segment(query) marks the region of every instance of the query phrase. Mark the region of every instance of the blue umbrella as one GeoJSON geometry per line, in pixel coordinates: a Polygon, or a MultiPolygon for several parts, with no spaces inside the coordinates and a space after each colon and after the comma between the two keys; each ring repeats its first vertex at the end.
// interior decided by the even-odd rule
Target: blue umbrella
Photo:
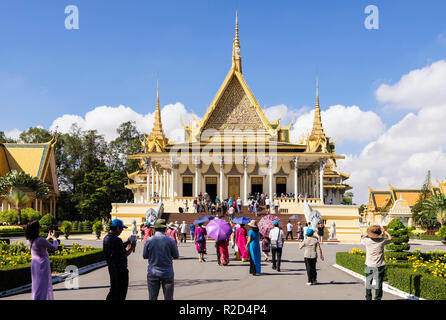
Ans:
{"type": "Polygon", "coordinates": [[[297,215],[292,215],[292,216],[288,218],[292,219],[300,219],[301,217],[297,215]]]}
{"type": "Polygon", "coordinates": [[[250,218],[242,217],[237,217],[233,219],[232,220],[233,223],[242,224],[248,224],[251,220],[250,218]]]}
{"type": "Polygon", "coordinates": [[[215,218],[211,216],[204,216],[199,218],[195,220],[194,219],[194,224],[198,224],[207,222],[215,218]]]}

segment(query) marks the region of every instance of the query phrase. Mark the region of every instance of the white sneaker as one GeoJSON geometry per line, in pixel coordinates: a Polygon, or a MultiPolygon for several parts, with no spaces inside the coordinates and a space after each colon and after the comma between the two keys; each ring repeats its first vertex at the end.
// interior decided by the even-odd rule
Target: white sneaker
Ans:
{"type": "Polygon", "coordinates": [[[306,285],[311,286],[313,284],[311,282],[307,282],[306,285]]]}

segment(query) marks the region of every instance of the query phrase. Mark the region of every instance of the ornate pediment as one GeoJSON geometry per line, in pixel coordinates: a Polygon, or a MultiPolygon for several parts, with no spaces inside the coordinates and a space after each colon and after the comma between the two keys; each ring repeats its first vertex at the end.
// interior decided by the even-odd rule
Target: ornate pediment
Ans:
{"type": "Polygon", "coordinates": [[[208,120],[203,129],[203,130],[210,129],[222,130],[227,129],[238,129],[243,130],[250,129],[254,130],[265,129],[265,127],[253,104],[250,100],[248,95],[245,91],[237,77],[234,75],[226,88],[223,92],[215,107],[212,111],[208,120]]]}

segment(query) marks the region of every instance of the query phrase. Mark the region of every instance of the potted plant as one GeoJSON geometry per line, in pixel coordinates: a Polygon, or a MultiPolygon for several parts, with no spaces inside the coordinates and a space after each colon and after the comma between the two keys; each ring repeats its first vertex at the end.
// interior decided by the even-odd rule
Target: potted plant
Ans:
{"type": "Polygon", "coordinates": [[[99,220],[95,222],[92,227],[94,233],[96,234],[98,240],[99,238],[100,240],[101,233],[104,229],[104,227],[101,221],[99,221],[99,220]]]}
{"type": "Polygon", "coordinates": [[[441,237],[441,241],[445,246],[446,244],[446,227],[444,224],[435,235],[439,237],[440,239],[441,237]]]}
{"type": "Polygon", "coordinates": [[[67,240],[70,234],[73,229],[73,224],[69,221],[64,221],[61,226],[60,229],[64,234],[67,240]]]}

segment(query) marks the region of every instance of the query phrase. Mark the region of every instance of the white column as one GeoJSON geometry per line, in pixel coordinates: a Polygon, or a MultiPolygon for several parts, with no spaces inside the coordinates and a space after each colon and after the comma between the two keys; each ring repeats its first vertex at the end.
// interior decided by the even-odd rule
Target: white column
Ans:
{"type": "Polygon", "coordinates": [[[223,201],[223,189],[224,171],[224,161],[223,157],[221,158],[220,159],[220,191],[220,201],[223,201]]]}
{"type": "Polygon", "coordinates": [[[273,157],[269,157],[268,167],[269,171],[269,197],[273,202],[273,190],[272,186],[273,182],[273,157]]]}
{"type": "Polygon", "coordinates": [[[170,158],[171,170],[171,196],[172,200],[174,200],[176,188],[176,170],[178,167],[178,165],[173,157],[170,158]]]}
{"type": "Polygon", "coordinates": [[[247,170],[248,163],[248,159],[246,156],[243,160],[244,172],[244,190],[243,205],[246,205],[248,202],[248,196],[247,198],[248,191],[247,193],[248,187],[247,188],[248,183],[247,170]]]}
{"type": "Polygon", "coordinates": [[[150,158],[146,158],[144,162],[145,162],[146,170],[146,177],[147,175],[146,182],[146,202],[149,203],[151,197],[150,186],[150,158]]]}
{"type": "Polygon", "coordinates": [[[199,191],[199,167],[200,161],[199,157],[194,157],[195,171],[195,192],[194,196],[197,197],[198,197],[199,191]]]}
{"type": "Polygon", "coordinates": [[[298,167],[299,157],[296,157],[294,160],[294,191],[295,201],[297,201],[298,197],[298,167]]]}
{"type": "Polygon", "coordinates": [[[154,167],[151,163],[151,183],[150,181],[151,186],[151,190],[150,199],[152,199],[153,195],[153,194],[155,191],[155,176],[154,167]]]}
{"type": "Polygon", "coordinates": [[[326,159],[322,159],[320,162],[319,173],[319,177],[320,199],[323,204],[324,202],[323,183],[324,168],[325,170],[327,160],[326,159]]]}

